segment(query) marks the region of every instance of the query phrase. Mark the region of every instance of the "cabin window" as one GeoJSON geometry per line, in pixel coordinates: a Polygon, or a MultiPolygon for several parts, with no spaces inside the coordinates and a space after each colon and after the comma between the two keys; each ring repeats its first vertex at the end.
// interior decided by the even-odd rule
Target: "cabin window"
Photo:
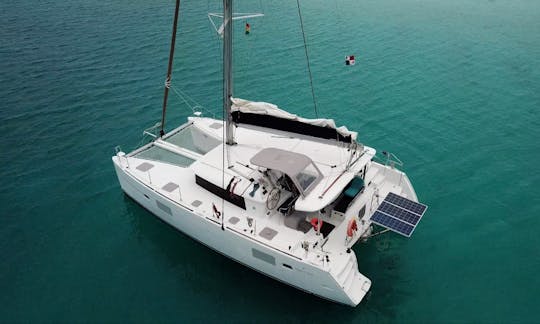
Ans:
{"type": "Polygon", "coordinates": [[[358,216],[361,220],[365,214],[366,206],[365,204],[360,210],[358,214],[358,216]]]}
{"type": "Polygon", "coordinates": [[[303,191],[305,192],[309,186],[313,183],[318,176],[319,174],[317,170],[313,165],[314,164],[309,164],[307,167],[296,175],[296,178],[303,191]]]}

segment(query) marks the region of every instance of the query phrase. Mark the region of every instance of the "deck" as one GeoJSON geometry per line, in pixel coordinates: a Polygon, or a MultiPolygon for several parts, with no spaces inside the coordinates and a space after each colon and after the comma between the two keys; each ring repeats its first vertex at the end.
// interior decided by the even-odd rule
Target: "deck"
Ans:
{"type": "MultiPolygon", "coordinates": [[[[334,213],[332,209],[345,188],[358,172],[364,172],[375,152],[372,148],[363,147],[354,158],[356,162],[350,169],[346,170],[350,155],[349,146],[301,135],[293,137],[282,131],[262,131],[256,127],[236,127],[236,145],[224,147],[221,143],[223,132],[223,122],[208,118],[190,117],[189,122],[174,130],[163,137],[124,156],[120,162],[129,166],[129,173],[138,180],[172,202],[189,209],[217,226],[222,226],[280,251],[324,266],[325,261],[321,254],[320,247],[330,242],[325,249],[325,254],[337,261],[347,248],[343,238],[332,237],[334,232],[345,233],[344,222],[347,218],[344,214],[334,213]],[[271,194],[271,186],[263,175],[263,171],[250,163],[250,158],[268,146],[306,155],[311,159],[320,171],[323,177],[309,193],[291,202],[290,193],[284,190],[270,209],[267,202],[271,194]],[[309,222],[313,217],[324,219],[325,225],[318,234],[309,222]],[[295,206],[290,213],[284,212],[284,205],[286,211],[287,204],[295,206]],[[232,196],[242,199],[240,205],[232,196]],[[201,181],[210,185],[202,187],[201,181]],[[306,243],[309,247],[310,253],[306,252],[306,243]]],[[[367,197],[348,197],[348,203],[357,204],[357,214],[361,204],[367,204],[367,197]]],[[[163,206],[165,213],[168,207],[163,206]]]]}

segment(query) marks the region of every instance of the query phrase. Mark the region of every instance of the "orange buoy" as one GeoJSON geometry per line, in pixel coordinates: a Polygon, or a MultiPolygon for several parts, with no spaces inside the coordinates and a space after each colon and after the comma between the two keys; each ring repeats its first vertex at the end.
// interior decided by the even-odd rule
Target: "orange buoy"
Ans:
{"type": "Polygon", "coordinates": [[[311,220],[311,225],[313,226],[314,230],[318,232],[322,227],[323,223],[323,219],[313,218],[311,220]]]}
{"type": "Polygon", "coordinates": [[[353,237],[355,232],[356,232],[358,228],[357,229],[357,224],[355,219],[351,219],[348,224],[347,229],[347,236],[349,237],[353,237]]]}

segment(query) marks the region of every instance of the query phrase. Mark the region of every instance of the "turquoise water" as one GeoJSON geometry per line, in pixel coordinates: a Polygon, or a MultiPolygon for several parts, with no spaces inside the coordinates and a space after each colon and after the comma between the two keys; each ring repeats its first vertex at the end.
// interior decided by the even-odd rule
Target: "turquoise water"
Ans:
{"type": "MultiPolygon", "coordinates": [[[[421,200],[431,206],[411,240],[388,234],[355,247],[362,272],[373,280],[371,295],[356,308],[336,305],[299,292],[245,268],[205,248],[161,222],[121,193],[110,159],[117,144],[127,150],[138,146],[143,130],[159,120],[174,3],[170,1],[34,1],[3,0],[0,4],[0,121],[0,200],[0,321],[180,321],[465,322],[537,322],[540,258],[540,144],[540,2],[529,0],[423,0],[303,1],[302,5],[319,113],[358,131],[360,140],[375,148],[396,153],[401,158],[421,200]],[[354,67],[343,66],[345,55],[357,55],[354,67]]],[[[295,1],[239,1],[236,11],[264,11],[265,18],[250,21],[252,35],[244,36],[241,22],[236,29],[235,92],[239,97],[272,102],[295,113],[315,117],[295,1]]],[[[183,1],[173,84],[208,109],[220,115],[220,46],[205,13],[221,9],[209,1],[183,1]]],[[[183,122],[192,110],[172,94],[168,119],[171,129],[183,122]]]]}

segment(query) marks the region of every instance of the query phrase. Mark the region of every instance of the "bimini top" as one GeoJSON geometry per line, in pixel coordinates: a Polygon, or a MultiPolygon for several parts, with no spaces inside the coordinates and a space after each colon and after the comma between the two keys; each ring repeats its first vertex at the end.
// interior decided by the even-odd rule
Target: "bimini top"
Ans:
{"type": "Polygon", "coordinates": [[[232,98],[232,117],[234,122],[238,124],[247,124],[274,129],[306,135],[321,138],[335,140],[340,142],[351,143],[357,139],[357,132],[350,131],[344,126],[336,127],[334,120],[330,119],[308,119],[300,117],[278,108],[276,105],[264,102],[254,102],[236,98],[232,98]]]}
{"type": "Polygon", "coordinates": [[[289,176],[301,193],[305,194],[319,182],[322,176],[319,170],[310,158],[303,154],[283,150],[276,148],[265,148],[253,156],[250,160],[251,164],[269,169],[277,170],[284,173],[289,176]]]}

